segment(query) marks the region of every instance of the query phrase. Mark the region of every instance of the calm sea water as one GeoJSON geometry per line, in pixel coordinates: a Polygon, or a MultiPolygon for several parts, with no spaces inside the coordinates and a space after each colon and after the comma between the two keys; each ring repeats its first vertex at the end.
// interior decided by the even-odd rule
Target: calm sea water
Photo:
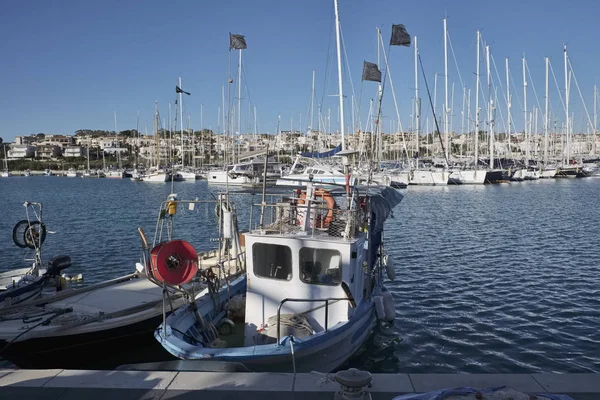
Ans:
{"type": "MultiPolygon", "coordinates": [[[[387,283],[395,298],[397,314],[394,328],[374,335],[349,365],[377,372],[509,372],[513,373],[548,372],[600,372],[600,209],[598,205],[600,179],[552,180],[499,185],[419,188],[412,187],[403,191],[406,199],[394,210],[395,218],[387,223],[386,243],[398,272],[396,282],[387,283]]],[[[23,201],[38,201],[44,203],[44,221],[50,231],[44,247],[45,256],[68,254],[74,259],[69,274],[84,273],[85,283],[93,283],[132,271],[141,251],[138,226],[152,239],[160,203],[171,191],[170,185],[137,183],[125,180],[63,178],[59,177],[12,177],[0,180],[0,271],[27,265],[27,254],[12,243],[12,227],[25,216],[23,201]]],[[[208,239],[216,236],[204,222],[214,218],[214,209],[198,207],[186,214],[191,224],[178,235],[201,247],[210,247],[208,239]]],[[[175,183],[175,192],[182,198],[208,199],[217,192],[204,181],[175,183]]],[[[247,226],[250,199],[246,195],[236,198],[241,228],[247,226]]]]}

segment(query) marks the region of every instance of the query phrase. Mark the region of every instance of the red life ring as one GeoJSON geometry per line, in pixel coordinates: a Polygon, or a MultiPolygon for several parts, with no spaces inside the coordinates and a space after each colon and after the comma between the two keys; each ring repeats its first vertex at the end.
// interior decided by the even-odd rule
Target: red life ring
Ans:
{"type": "Polygon", "coordinates": [[[153,278],[159,282],[163,282],[173,285],[181,285],[187,283],[193,279],[198,270],[198,256],[195,250],[191,244],[182,240],[174,240],[159,244],[152,249],[149,262],[151,267],[148,270],[153,278]]]}
{"type": "MultiPolygon", "coordinates": [[[[315,198],[320,197],[326,202],[327,206],[327,213],[324,219],[322,218],[321,214],[317,214],[316,222],[317,228],[327,228],[334,219],[334,209],[336,204],[334,199],[330,192],[321,189],[313,190],[313,194],[315,198]]],[[[298,200],[298,204],[301,205],[306,203],[306,192],[303,192],[298,200]]],[[[304,215],[307,213],[303,213],[298,215],[298,224],[302,225],[304,221],[304,215]]]]}

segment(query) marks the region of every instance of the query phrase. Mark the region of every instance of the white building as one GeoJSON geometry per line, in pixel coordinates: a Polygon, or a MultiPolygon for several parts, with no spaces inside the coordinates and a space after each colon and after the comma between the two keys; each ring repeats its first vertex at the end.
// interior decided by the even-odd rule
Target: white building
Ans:
{"type": "Polygon", "coordinates": [[[63,156],[66,157],[83,157],[85,153],[84,154],[84,149],[80,146],[66,146],[63,150],[63,156]]]}
{"type": "Polygon", "coordinates": [[[9,158],[30,158],[35,157],[36,147],[31,145],[25,144],[11,144],[7,154],[9,158]]]}

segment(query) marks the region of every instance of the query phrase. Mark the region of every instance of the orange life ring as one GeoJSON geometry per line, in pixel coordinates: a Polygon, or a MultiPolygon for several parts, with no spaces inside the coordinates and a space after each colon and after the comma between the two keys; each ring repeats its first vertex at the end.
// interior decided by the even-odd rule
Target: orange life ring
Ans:
{"type": "MultiPolygon", "coordinates": [[[[334,199],[330,192],[321,189],[313,190],[314,197],[323,199],[327,205],[327,213],[323,219],[321,214],[317,214],[316,221],[317,228],[327,228],[334,218],[334,209],[336,204],[334,199]]],[[[306,203],[306,192],[303,192],[298,200],[298,204],[301,205],[306,203]]],[[[298,224],[303,224],[304,215],[300,216],[299,214],[298,224]]]]}

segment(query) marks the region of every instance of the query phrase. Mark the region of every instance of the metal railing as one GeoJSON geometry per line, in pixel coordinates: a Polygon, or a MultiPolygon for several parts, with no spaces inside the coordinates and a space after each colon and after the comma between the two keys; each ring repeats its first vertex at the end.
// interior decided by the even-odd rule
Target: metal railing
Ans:
{"type": "MultiPolygon", "coordinates": [[[[328,317],[329,315],[328,310],[329,302],[336,301],[352,301],[348,297],[342,298],[338,298],[330,297],[332,298],[320,299],[308,299],[286,298],[280,302],[277,311],[277,342],[279,346],[281,338],[280,332],[281,328],[280,320],[281,314],[281,309],[285,302],[310,302],[312,303],[317,302],[324,302],[325,312],[325,320],[324,329],[327,333],[328,329],[328,317]]],[[[323,306],[302,312],[301,314],[306,314],[317,310],[323,306]]]]}
{"type": "Polygon", "coordinates": [[[304,231],[313,236],[325,234],[329,236],[350,239],[354,238],[360,230],[362,217],[359,209],[331,208],[326,205],[314,202],[309,206],[305,204],[298,204],[293,201],[296,199],[286,199],[280,202],[268,204],[252,204],[250,212],[250,231],[259,231],[264,234],[283,234],[304,231]],[[252,210],[256,207],[264,207],[264,222],[262,229],[255,219],[258,213],[252,210]],[[305,230],[305,224],[307,217],[309,221],[305,230]]]}

